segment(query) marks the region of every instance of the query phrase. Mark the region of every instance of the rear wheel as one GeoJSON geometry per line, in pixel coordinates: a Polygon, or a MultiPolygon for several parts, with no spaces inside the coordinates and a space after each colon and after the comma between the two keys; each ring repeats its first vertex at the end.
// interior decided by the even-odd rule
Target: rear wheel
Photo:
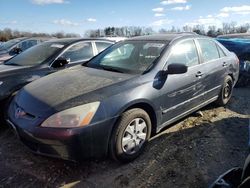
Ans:
{"type": "Polygon", "coordinates": [[[216,103],[217,104],[221,106],[222,106],[226,105],[229,101],[232,95],[233,87],[233,82],[232,77],[228,75],[228,76],[225,77],[223,85],[221,91],[217,100],[216,103]]]}
{"type": "Polygon", "coordinates": [[[110,142],[110,153],[112,158],[121,162],[128,162],[133,160],[139,156],[143,150],[151,134],[151,123],[149,115],[143,110],[138,108],[137,108],[126,111],[122,114],[120,120],[118,121],[114,131],[113,132],[110,142]]]}

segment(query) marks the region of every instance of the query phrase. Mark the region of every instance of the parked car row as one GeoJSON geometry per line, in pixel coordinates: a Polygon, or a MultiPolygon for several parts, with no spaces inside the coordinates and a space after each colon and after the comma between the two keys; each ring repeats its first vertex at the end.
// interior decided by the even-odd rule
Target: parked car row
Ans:
{"type": "Polygon", "coordinates": [[[1,44],[0,47],[0,64],[18,54],[34,46],[43,42],[52,39],[48,37],[34,37],[30,38],[26,37],[21,37],[23,38],[19,38],[13,39],[1,44]]]}
{"type": "Polygon", "coordinates": [[[151,136],[158,133],[165,127],[212,102],[222,105],[227,104],[231,97],[234,86],[238,79],[239,71],[239,61],[235,54],[229,51],[216,40],[190,33],[156,35],[131,38],[112,45],[110,41],[98,39],[64,39],[46,42],[30,49],[4,63],[0,68],[0,83],[1,99],[7,99],[15,95],[5,108],[6,120],[16,133],[21,141],[34,152],[42,155],[70,160],[80,160],[93,157],[97,158],[109,155],[114,159],[123,162],[129,162],[140,155],[151,136]],[[36,79],[35,81],[25,86],[24,85],[36,79]],[[19,92],[12,94],[19,89],[19,92]]]}
{"type": "Polygon", "coordinates": [[[11,96],[25,85],[37,79],[60,70],[85,62],[102,51],[109,46],[114,43],[111,41],[99,39],[80,39],[61,39],[51,40],[40,44],[35,46],[20,54],[4,62],[0,67],[0,104],[4,106],[11,96]]]}

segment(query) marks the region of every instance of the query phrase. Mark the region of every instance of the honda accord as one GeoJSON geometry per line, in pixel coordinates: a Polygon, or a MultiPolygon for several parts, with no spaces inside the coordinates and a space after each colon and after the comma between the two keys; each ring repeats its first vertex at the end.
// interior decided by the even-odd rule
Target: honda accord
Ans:
{"type": "Polygon", "coordinates": [[[182,33],[184,34],[175,34],[144,36],[133,38],[120,42],[105,50],[87,63],[61,71],[38,80],[24,87],[11,102],[8,112],[8,122],[13,128],[22,142],[34,152],[43,155],[72,160],[79,160],[91,157],[103,157],[109,154],[112,158],[122,162],[129,162],[140,155],[150,137],[172,123],[210,103],[215,102],[220,105],[227,104],[232,94],[233,88],[238,78],[239,70],[239,61],[235,54],[230,52],[218,42],[210,38],[197,35],[182,33]]]}

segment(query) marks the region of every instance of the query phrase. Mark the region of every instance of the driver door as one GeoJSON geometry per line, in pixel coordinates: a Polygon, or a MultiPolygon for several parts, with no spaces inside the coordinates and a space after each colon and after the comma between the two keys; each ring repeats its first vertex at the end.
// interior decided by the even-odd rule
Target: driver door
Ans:
{"type": "Polygon", "coordinates": [[[180,42],[173,46],[171,50],[170,55],[167,61],[167,65],[175,63],[180,63],[184,64],[188,67],[188,71],[183,74],[179,74],[167,75],[166,81],[161,91],[162,125],[164,126],[173,122],[196,107],[203,102],[203,97],[204,87],[202,81],[202,76],[200,70],[202,65],[200,64],[199,57],[195,41],[192,39],[187,39],[187,40],[180,42]]]}

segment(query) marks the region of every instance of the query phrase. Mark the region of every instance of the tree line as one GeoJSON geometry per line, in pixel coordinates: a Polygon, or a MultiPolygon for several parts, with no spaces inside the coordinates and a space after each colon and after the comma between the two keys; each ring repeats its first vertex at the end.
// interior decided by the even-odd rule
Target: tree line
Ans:
{"type": "Polygon", "coordinates": [[[13,30],[9,28],[4,28],[6,29],[0,30],[0,41],[7,41],[14,38],[25,37],[48,37],[65,38],[80,37],[80,35],[79,34],[71,33],[57,32],[52,34],[46,33],[42,33],[28,32],[16,30],[13,30]]]}
{"type": "Polygon", "coordinates": [[[164,34],[164,33],[179,32],[194,32],[201,35],[204,35],[212,37],[216,37],[219,35],[227,34],[240,33],[245,33],[250,30],[250,24],[248,23],[241,25],[237,25],[237,23],[235,22],[231,22],[229,23],[224,23],[223,22],[222,27],[210,26],[207,27],[204,25],[184,26],[182,28],[176,27],[173,26],[169,29],[162,28],[156,32],[150,27],[134,27],[136,26],[128,27],[107,27],[103,29],[89,30],[85,32],[85,36],[92,37],[103,37],[110,36],[127,37],[131,37],[145,35],[157,33],[164,34]]]}
{"type": "MultiPolygon", "coordinates": [[[[245,33],[250,30],[250,23],[239,25],[235,22],[231,22],[229,23],[222,23],[222,27],[210,26],[206,27],[205,25],[185,26],[181,28],[172,26],[170,29],[163,28],[157,31],[153,30],[153,28],[149,27],[130,26],[118,27],[108,27],[101,29],[88,30],[82,34],[86,37],[108,37],[112,36],[121,37],[130,37],[146,35],[158,33],[165,34],[163,33],[178,32],[194,32],[198,34],[205,35],[212,37],[217,37],[218,35],[238,33],[245,33]]],[[[80,37],[80,34],[59,32],[51,34],[47,33],[43,33],[25,32],[16,30],[12,30],[8,28],[4,28],[6,29],[0,30],[0,41],[6,41],[14,38],[21,37],[50,37],[63,38],[80,37]]]]}

